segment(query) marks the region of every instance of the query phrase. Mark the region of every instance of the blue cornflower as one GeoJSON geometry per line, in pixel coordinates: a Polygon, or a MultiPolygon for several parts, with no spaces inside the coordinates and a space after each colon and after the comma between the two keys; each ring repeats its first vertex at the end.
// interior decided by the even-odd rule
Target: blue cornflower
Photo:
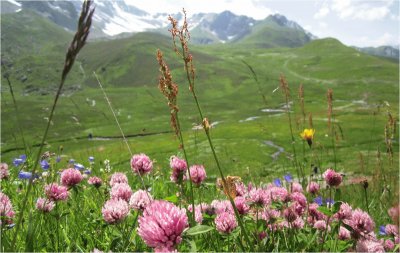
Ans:
{"type": "Polygon", "coordinates": [[[56,161],[58,164],[61,160],[61,157],[59,156],[57,156],[56,161]]]}
{"type": "Polygon", "coordinates": [[[292,178],[293,179],[291,174],[289,172],[288,174],[284,176],[284,178],[288,183],[292,182],[292,178]]]}
{"type": "Polygon", "coordinates": [[[333,204],[336,202],[332,199],[328,198],[325,200],[325,202],[329,208],[330,207],[334,205],[333,204]]]}
{"type": "Polygon", "coordinates": [[[82,170],[86,168],[81,164],[77,163],[75,163],[74,166],[74,168],[78,170],[82,170]]]}
{"type": "Polygon", "coordinates": [[[91,170],[88,170],[88,169],[84,171],[84,174],[91,174],[91,170]]]}
{"type": "Polygon", "coordinates": [[[74,164],[75,162],[75,160],[74,159],[70,159],[69,162],[70,164],[74,164]]]}
{"type": "Polygon", "coordinates": [[[32,173],[31,172],[21,171],[20,170],[18,177],[20,179],[30,179],[32,177],[32,173]]]}
{"type": "Polygon", "coordinates": [[[20,155],[19,158],[14,158],[13,162],[14,166],[18,167],[19,166],[23,164],[24,162],[25,164],[26,159],[26,155],[24,154],[22,155],[20,155]]]}
{"type": "Polygon", "coordinates": [[[24,163],[24,161],[22,159],[18,158],[14,158],[13,163],[14,166],[17,167],[24,163]]]}
{"type": "Polygon", "coordinates": [[[319,196],[315,198],[314,201],[316,203],[320,206],[323,204],[323,200],[321,196],[319,196]]]}
{"type": "Polygon", "coordinates": [[[40,163],[40,164],[42,168],[42,169],[46,170],[50,168],[50,164],[46,161],[48,160],[42,160],[40,163]]]}
{"type": "Polygon", "coordinates": [[[382,224],[379,228],[379,234],[382,235],[386,235],[385,226],[383,225],[382,224]]]}
{"type": "Polygon", "coordinates": [[[277,187],[281,187],[282,185],[280,178],[276,178],[275,180],[274,178],[274,183],[277,187]]]}
{"type": "Polygon", "coordinates": [[[89,159],[89,162],[94,162],[94,158],[95,157],[91,156],[87,159],[89,159]]]}

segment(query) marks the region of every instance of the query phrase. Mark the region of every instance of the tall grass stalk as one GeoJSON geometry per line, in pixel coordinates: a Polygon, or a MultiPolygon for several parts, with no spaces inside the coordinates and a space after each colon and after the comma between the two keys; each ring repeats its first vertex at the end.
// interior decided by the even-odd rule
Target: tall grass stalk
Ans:
{"type": "MultiPolygon", "coordinates": [[[[191,222],[195,223],[195,211],[194,200],[193,185],[191,179],[191,175],[187,153],[185,147],[179,119],[178,114],[179,110],[177,102],[178,85],[172,81],[172,76],[168,66],[164,60],[162,52],[159,49],[157,52],[157,60],[160,66],[161,75],[159,79],[159,88],[168,101],[168,105],[170,108],[171,119],[170,120],[171,126],[175,132],[175,134],[178,138],[180,142],[180,147],[183,151],[185,160],[188,167],[190,193],[191,197],[192,211],[191,222]]],[[[183,192],[182,188],[180,192],[183,192]]]]}
{"type": "Polygon", "coordinates": [[[336,148],[335,135],[335,131],[332,122],[332,118],[334,121],[333,108],[333,91],[332,89],[328,89],[327,94],[328,114],[328,132],[331,138],[332,147],[334,158],[334,168],[336,171],[337,167],[337,163],[336,148]]]}
{"type": "Polygon", "coordinates": [[[9,77],[8,73],[7,73],[3,75],[6,78],[10,91],[13,101],[13,103],[16,115],[18,130],[20,133],[26,155],[29,155],[30,153],[30,152],[25,140],[23,131],[21,126],[22,124],[21,120],[20,119],[19,112],[17,104],[13,90],[9,77]]]}
{"type": "Polygon", "coordinates": [[[178,114],[176,114],[176,117],[178,125],[179,133],[179,137],[181,145],[184,155],[185,160],[187,164],[188,169],[187,167],[189,177],[188,182],[189,180],[190,193],[191,197],[192,211],[192,222],[195,222],[195,210],[194,199],[193,184],[191,179],[191,175],[188,158],[186,150],[184,145],[184,141],[180,125],[178,114]]]}
{"type": "Polygon", "coordinates": [[[282,74],[280,77],[280,87],[284,95],[285,100],[286,112],[288,117],[290,133],[291,135],[291,143],[293,154],[293,164],[296,169],[298,179],[302,178],[302,181],[304,181],[304,172],[300,170],[300,169],[298,165],[297,156],[295,145],[295,140],[293,132],[292,120],[291,117],[289,100],[290,96],[290,90],[287,82],[285,77],[282,74]]]}
{"type": "Polygon", "coordinates": [[[368,186],[368,181],[366,180],[365,179],[362,183],[363,188],[364,190],[364,194],[366,206],[367,211],[370,215],[369,205],[368,196],[367,190],[368,186]]]}
{"type": "Polygon", "coordinates": [[[373,112],[373,121],[372,126],[370,132],[370,138],[367,151],[367,155],[365,167],[365,170],[368,171],[370,152],[374,136],[375,129],[377,116],[379,114],[380,108],[381,105],[378,105],[377,108],[377,110],[373,112]]]}
{"type": "MultiPolygon", "coordinates": [[[[184,63],[186,73],[186,77],[188,81],[189,85],[189,89],[195,101],[196,105],[199,115],[202,120],[203,127],[210,147],[222,180],[225,187],[230,191],[230,187],[227,183],[225,178],[218,158],[209,132],[210,126],[208,119],[204,117],[195,90],[195,70],[193,64],[193,56],[189,53],[188,43],[187,43],[190,38],[190,35],[188,29],[188,24],[186,18],[186,12],[183,8],[184,20],[182,28],[178,28],[178,24],[176,20],[170,16],[168,18],[172,25],[172,27],[170,30],[172,37],[174,45],[174,49],[176,53],[180,56],[184,63]],[[176,38],[177,36],[180,43],[180,51],[176,44],[176,38]]],[[[249,238],[246,230],[244,226],[243,221],[230,194],[226,194],[233,208],[235,215],[245,239],[252,252],[254,248],[249,238]]]]}
{"type": "Polygon", "coordinates": [[[302,119],[302,126],[303,130],[305,128],[305,124],[306,116],[304,102],[304,88],[303,84],[300,84],[298,92],[299,99],[302,119]]]}
{"type": "MultiPolygon", "coordinates": [[[[113,115],[115,121],[119,129],[125,143],[127,147],[131,157],[133,156],[133,153],[128,142],[127,138],[126,138],[121,126],[119,122],[115,112],[107,95],[96,73],[94,72],[93,71],[94,76],[95,76],[99,86],[104,96],[113,115]]],[[[143,190],[145,190],[147,194],[148,194],[142,175],[139,173],[137,173],[141,182],[143,190]]]]}
{"type": "Polygon", "coordinates": [[[395,135],[396,129],[396,121],[392,115],[390,111],[387,112],[387,117],[388,117],[384,132],[385,140],[387,154],[389,158],[389,163],[391,170],[393,167],[393,161],[394,163],[393,154],[393,140],[395,135]]]}
{"type": "Polygon", "coordinates": [[[387,182],[386,175],[383,164],[382,162],[380,149],[378,147],[376,156],[377,160],[377,166],[379,169],[381,175],[382,175],[385,186],[386,188],[387,182]]]}
{"type": "MultiPolygon", "coordinates": [[[[301,129],[305,129],[306,113],[305,114],[304,97],[304,88],[303,84],[300,84],[298,92],[298,97],[300,105],[302,120],[302,125],[301,129]]],[[[305,141],[303,140],[302,144],[303,162],[302,166],[302,170],[304,171],[304,167],[303,166],[306,166],[307,162],[305,151],[305,141]]],[[[311,162],[312,164],[312,161],[311,162]]]]}
{"type": "Polygon", "coordinates": [[[75,61],[76,57],[85,44],[88,37],[94,11],[95,10],[91,6],[93,2],[92,0],[85,0],[82,5],[82,9],[78,23],[78,27],[73,39],[70,45],[66,54],[63,71],[61,77],[60,83],[49,115],[47,125],[44,133],[42,139],[34,164],[31,171],[32,176],[29,180],[28,186],[25,194],[17,221],[14,235],[11,246],[12,251],[15,251],[15,245],[19,232],[24,212],[26,208],[31,189],[32,189],[33,175],[35,174],[41,155],[48,133],[54,114],[55,109],[63,87],[66,79],[75,61]]]}
{"type": "Polygon", "coordinates": [[[263,92],[262,91],[261,86],[258,80],[257,74],[256,73],[252,67],[252,66],[247,63],[246,61],[242,60],[243,63],[248,67],[252,74],[253,78],[255,81],[257,85],[258,91],[262,98],[264,104],[267,106],[267,101],[265,96],[263,92]]]}

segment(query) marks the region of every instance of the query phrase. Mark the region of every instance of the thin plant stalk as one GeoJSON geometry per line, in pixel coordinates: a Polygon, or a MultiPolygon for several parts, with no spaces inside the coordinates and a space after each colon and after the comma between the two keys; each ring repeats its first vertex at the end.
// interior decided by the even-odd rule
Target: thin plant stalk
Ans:
{"type": "Polygon", "coordinates": [[[370,138],[368,146],[367,153],[366,166],[365,164],[366,171],[368,171],[369,161],[370,160],[369,157],[372,144],[372,139],[374,135],[373,133],[374,133],[376,122],[378,112],[379,114],[380,104],[377,108],[377,111],[374,111],[373,114],[373,121],[371,130],[370,134],[370,138]]]}
{"type": "Polygon", "coordinates": [[[394,163],[393,155],[393,141],[396,130],[396,122],[390,111],[388,109],[387,114],[388,114],[388,118],[387,122],[385,126],[384,133],[385,139],[386,149],[388,156],[389,160],[389,164],[390,168],[393,168],[393,161],[394,163]]]}
{"type": "Polygon", "coordinates": [[[191,178],[191,173],[190,171],[188,158],[186,150],[184,145],[184,141],[180,125],[179,116],[178,118],[178,113],[176,113],[176,117],[179,134],[179,136],[181,147],[183,151],[185,160],[187,164],[189,177],[188,181],[189,181],[190,190],[192,209],[192,222],[195,222],[195,212],[194,197],[193,186],[191,178]]]}
{"type": "Polygon", "coordinates": [[[369,181],[365,180],[362,185],[364,190],[364,195],[365,199],[366,207],[368,214],[370,213],[369,207],[368,194],[367,195],[368,182],[369,181]]]}
{"type": "Polygon", "coordinates": [[[266,105],[267,105],[267,101],[265,96],[263,92],[262,91],[261,86],[258,80],[258,78],[255,71],[254,70],[251,65],[249,65],[246,61],[242,60],[243,63],[248,67],[252,74],[253,78],[255,81],[256,82],[259,94],[262,96],[263,103],[266,105]]]}
{"type": "MultiPolygon", "coordinates": [[[[92,1],[88,0],[83,2],[82,9],[78,23],[77,31],[68,49],[60,82],[49,116],[46,128],[44,133],[42,139],[34,164],[31,171],[32,175],[34,175],[39,162],[44,145],[47,138],[48,133],[54,114],[56,106],[66,79],[75,61],[76,57],[85,44],[88,37],[94,11],[94,8],[91,7],[92,1]]],[[[11,246],[12,251],[15,251],[15,245],[19,232],[24,212],[26,208],[28,200],[28,197],[32,188],[33,176],[28,180],[29,181],[26,193],[23,200],[19,215],[17,221],[14,235],[11,246]]]]}
{"type": "MultiPolygon", "coordinates": [[[[198,112],[200,117],[203,121],[203,127],[206,135],[215,161],[224,185],[229,191],[229,187],[224,176],[213,144],[209,132],[210,126],[207,118],[203,117],[203,115],[195,90],[194,82],[195,80],[195,73],[193,63],[193,58],[191,54],[189,54],[189,50],[187,45],[187,41],[190,37],[187,27],[186,12],[183,8],[184,18],[184,23],[182,28],[180,29],[177,28],[177,21],[170,16],[169,19],[171,21],[172,27],[170,31],[172,35],[175,51],[181,57],[184,62],[186,74],[187,79],[189,84],[189,88],[193,97],[195,101],[198,112]],[[179,51],[177,47],[175,38],[177,35],[179,39],[181,46],[181,51],[179,51]]],[[[245,239],[250,247],[251,251],[254,251],[254,248],[250,241],[242,220],[231,196],[228,193],[227,195],[232,206],[240,227],[245,239]]]]}
{"type": "MultiPolygon", "coordinates": [[[[305,114],[304,99],[304,89],[303,84],[300,84],[298,92],[298,96],[301,110],[302,121],[302,125],[301,129],[305,129],[306,113],[305,114]]],[[[303,160],[303,164],[300,166],[305,166],[306,163],[307,165],[305,150],[305,143],[303,140],[302,146],[303,160]]],[[[302,167],[302,171],[303,169],[305,167],[302,167]]]]}
{"type": "Polygon", "coordinates": [[[185,147],[179,119],[178,115],[179,109],[177,103],[178,85],[172,81],[172,76],[168,66],[164,60],[162,52],[159,49],[157,52],[157,60],[160,66],[161,75],[159,79],[159,88],[168,101],[168,105],[170,108],[171,119],[170,120],[171,126],[175,132],[175,134],[178,138],[180,142],[180,147],[183,151],[185,160],[188,167],[189,181],[192,209],[193,210],[191,219],[191,223],[195,223],[195,211],[194,200],[193,187],[191,179],[191,175],[190,171],[188,158],[185,147]]]}
{"type": "MultiPolygon", "coordinates": [[[[328,215],[326,222],[326,227],[324,232],[323,233],[321,249],[320,251],[322,251],[327,238],[328,230],[328,226],[331,216],[332,215],[328,215]]],[[[332,201],[332,188],[333,187],[329,186],[329,196],[331,203],[332,201]]],[[[329,204],[329,209],[331,210],[332,208],[332,204],[329,204]]]]}
{"type": "Polygon", "coordinates": [[[19,115],[18,107],[17,104],[13,90],[8,74],[5,74],[4,77],[6,78],[10,91],[13,101],[17,121],[18,129],[20,133],[22,140],[25,152],[27,155],[30,154],[28,147],[25,140],[23,131],[21,126],[22,124],[19,115]]]}
{"type": "Polygon", "coordinates": [[[296,167],[297,176],[300,180],[300,172],[301,174],[303,182],[304,180],[304,173],[301,172],[299,167],[298,164],[296,151],[295,146],[295,141],[293,132],[292,121],[290,111],[289,103],[290,91],[286,80],[284,76],[282,75],[281,74],[280,81],[280,86],[284,94],[285,100],[286,110],[288,117],[290,131],[291,137],[291,143],[293,154],[294,159],[293,161],[295,169],[296,167]]]}
{"type": "Polygon", "coordinates": [[[132,224],[129,226],[131,227],[128,233],[127,234],[124,246],[123,247],[123,251],[127,251],[127,246],[128,248],[130,244],[130,240],[129,240],[131,235],[133,231],[136,227],[136,223],[138,219],[139,215],[139,211],[138,211],[133,215],[135,215],[134,220],[132,224]]]}
{"type": "MultiPolygon", "coordinates": [[[[116,115],[115,111],[114,111],[110,101],[100,81],[96,73],[94,71],[93,73],[97,80],[99,86],[102,91],[105,98],[112,113],[114,117],[114,119],[120,131],[124,141],[132,158],[133,154],[133,153],[127,140],[120,124],[116,115]]],[[[145,190],[149,198],[151,198],[150,197],[146,189],[146,188],[142,175],[139,173],[137,173],[141,182],[143,190],[145,190]]]]}
{"type": "MultiPolygon", "coordinates": [[[[227,186],[228,191],[229,191],[229,187],[223,174],[221,166],[216,153],[215,150],[209,131],[210,126],[209,125],[208,120],[207,118],[203,118],[203,115],[196,95],[194,89],[192,91],[193,98],[195,99],[196,104],[200,117],[205,120],[203,120],[203,127],[205,131],[209,145],[212,151],[213,156],[220,174],[222,180],[225,186],[227,186]]],[[[235,215],[238,221],[246,241],[250,247],[251,251],[254,251],[246,230],[245,228],[242,220],[235,205],[232,197],[228,194],[227,195],[235,213],[235,215]]],[[[190,83],[191,83],[190,78],[188,78],[189,82],[190,83]]],[[[189,76],[188,71],[187,69],[187,76],[189,76]]]]}
{"type": "Polygon", "coordinates": [[[334,158],[334,168],[336,171],[337,167],[337,163],[336,148],[335,135],[335,131],[332,122],[332,118],[334,121],[333,108],[333,91],[332,89],[328,89],[327,95],[328,109],[328,130],[330,137],[331,135],[332,146],[334,158]]]}

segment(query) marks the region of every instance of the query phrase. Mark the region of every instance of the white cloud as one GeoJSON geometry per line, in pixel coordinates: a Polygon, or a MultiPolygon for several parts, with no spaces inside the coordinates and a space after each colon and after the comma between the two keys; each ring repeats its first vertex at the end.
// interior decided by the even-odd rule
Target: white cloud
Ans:
{"type": "Polygon", "coordinates": [[[184,6],[189,16],[195,13],[203,12],[206,13],[219,13],[228,10],[238,15],[244,15],[252,17],[256,19],[264,19],[269,15],[275,13],[266,4],[261,0],[244,1],[240,0],[217,0],[219,1],[211,0],[191,1],[183,0],[165,1],[155,0],[124,0],[129,4],[133,5],[151,14],[160,13],[167,13],[172,14],[180,12],[184,6]]]}
{"type": "Polygon", "coordinates": [[[400,15],[391,14],[390,16],[391,20],[397,21],[400,22],[400,15]]]}
{"type": "Polygon", "coordinates": [[[393,0],[380,1],[362,2],[358,1],[342,0],[334,0],[331,7],[337,14],[341,19],[356,19],[369,21],[373,21],[380,20],[386,17],[390,14],[390,7],[393,3],[393,0]]]}
{"type": "Polygon", "coordinates": [[[319,27],[323,29],[327,28],[328,24],[327,26],[327,23],[323,22],[319,22],[319,27]]]}
{"type": "Polygon", "coordinates": [[[343,19],[348,17],[352,15],[354,12],[354,8],[350,0],[334,0],[332,6],[332,10],[336,11],[339,17],[343,19]]]}
{"type": "Polygon", "coordinates": [[[325,6],[321,8],[314,14],[314,18],[316,19],[320,19],[328,15],[330,11],[331,10],[327,7],[325,6]]]}
{"type": "Polygon", "coordinates": [[[399,41],[397,40],[396,40],[395,36],[392,36],[394,35],[388,33],[384,33],[381,37],[377,38],[376,42],[378,42],[375,44],[380,45],[392,45],[399,41]]]}
{"type": "Polygon", "coordinates": [[[375,38],[368,37],[364,36],[360,38],[360,42],[362,42],[358,44],[362,44],[365,46],[371,46],[376,47],[385,45],[389,45],[393,46],[398,45],[398,42],[400,38],[393,35],[389,33],[385,33],[379,37],[375,38]]]}
{"type": "Polygon", "coordinates": [[[354,18],[359,19],[372,21],[377,20],[379,20],[386,17],[390,12],[389,8],[387,6],[384,6],[380,7],[372,7],[363,9],[359,9],[354,15],[354,18]]]}
{"type": "Polygon", "coordinates": [[[307,31],[312,31],[313,27],[310,25],[306,25],[302,27],[307,31]]]}

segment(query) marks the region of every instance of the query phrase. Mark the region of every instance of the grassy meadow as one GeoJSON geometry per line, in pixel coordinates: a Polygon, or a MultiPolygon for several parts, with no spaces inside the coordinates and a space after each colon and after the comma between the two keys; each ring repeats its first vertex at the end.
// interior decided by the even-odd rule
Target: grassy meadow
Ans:
{"type": "MultiPolygon", "coordinates": [[[[103,251],[148,251],[155,248],[142,240],[135,228],[144,210],[133,210],[123,222],[111,225],[102,219],[102,207],[110,195],[109,178],[115,172],[125,172],[133,191],[140,190],[142,182],[131,170],[131,154],[93,73],[98,75],[133,154],[145,153],[153,162],[153,172],[143,176],[144,184],[154,198],[167,200],[183,208],[192,204],[209,203],[216,199],[231,199],[215,185],[220,173],[190,90],[183,63],[174,52],[171,38],[160,34],[140,33],[119,40],[89,41],[78,55],[60,96],[43,150],[55,153],[46,175],[34,180],[30,196],[28,180],[18,177],[20,170],[31,171],[37,155],[63,68],[66,47],[73,36],[46,24],[49,34],[31,35],[33,47],[29,48],[21,37],[18,51],[10,42],[17,40],[9,36],[2,41],[2,56],[13,64],[2,64],[1,107],[1,162],[9,164],[10,176],[2,181],[2,192],[10,197],[16,214],[10,226],[2,226],[2,251],[92,251],[96,248],[103,251]],[[203,164],[208,175],[201,187],[193,189],[195,198],[190,196],[189,184],[182,180],[177,184],[170,182],[170,156],[185,157],[179,141],[170,126],[170,110],[158,87],[160,72],[156,57],[157,49],[161,49],[179,90],[177,99],[180,123],[188,165],[203,164]],[[71,166],[70,158],[90,169],[91,175],[100,177],[104,183],[99,189],[85,183],[69,187],[69,200],[57,202],[50,216],[36,210],[34,206],[38,197],[43,197],[43,186],[59,179],[59,172],[71,166]],[[17,223],[25,194],[28,202],[21,224],[17,223]],[[23,165],[13,166],[13,159],[23,154],[28,157],[23,165]],[[106,169],[105,159],[110,161],[110,168],[106,169]],[[8,80],[13,90],[14,103],[8,80]],[[50,44],[41,44],[46,39],[50,44]],[[19,233],[14,232],[19,225],[19,233]]],[[[387,210],[399,202],[399,146],[398,142],[399,88],[399,62],[360,53],[332,38],[315,40],[296,48],[277,47],[264,48],[255,37],[240,44],[189,45],[196,73],[195,90],[203,112],[211,124],[209,131],[224,176],[241,176],[241,181],[261,188],[281,177],[285,190],[292,194],[292,184],[282,179],[287,173],[302,185],[307,201],[311,204],[315,196],[306,192],[307,182],[316,166],[319,171],[312,176],[321,186],[321,194],[325,200],[334,194],[335,200],[349,203],[352,207],[367,210],[375,222],[374,232],[378,234],[379,226],[391,223],[387,210]],[[323,174],[329,167],[340,173],[343,178],[340,188],[325,186],[323,174]],[[299,135],[307,128],[315,129],[312,148],[299,135]],[[286,77],[290,91],[288,105],[280,81],[281,74],[286,77]],[[333,90],[332,115],[328,114],[328,88],[333,90]],[[304,90],[304,110],[299,93],[301,84],[304,90]],[[327,125],[330,118],[333,131],[327,125]]],[[[240,226],[230,234],[215,229],[215,214],[203,215],[203,227],[194,223],[188,210],[190,229],[184,233],[182,243],[173,244],[178,251],[338,251],[358,250],[358,239],[340,241],[335,237],[343,221],[332,221],[332,234],[306,225],[297,236],[291,237],[292,222],[273,238],[269,222],[259,223],[257,206],[251,214],[241,216],[250,237],[248,241],[240,226]],[[257,238],[262,231],[268,231],[268,237],[257,238]]],[[[282,211],[282,221],[289,202],[268,203],[268,208],[282,211]]],[[[331,219],[340,209],[329,204],[322,212],[331,219]]],[[[9,35],[13,20],[2,19],[2,30],[9,35]]],[[[25,31],[21,30],[14,31],[22,36],[25,31]]],[[[383,239],[393,239],[387,233],[383,239]]],[[[39,165],[37,172],[43,172],[39,165]]]]}
{"type": "MultiPolygon", "coordinates": [[[[282,174],[290,170],[285,153],[278,157],[282,162],[276,162],[270,157],[277,149],[264,144],[264,140],[272,142],[290,151],[290,143],[288,118],[284,108],[284,98],[279,88],[279,74],[285,74],[291,90],[291,114],[298,148],[303,148],[299,133],[308,126],[308,114],[312,114],[316,141],[326,148],[322,153],[329,159],[330,138],[327,138],[327,104],[326,93],[329,88],[333,89],[333,107],[336,125],[341,130],[338,145],[339,164],[344,172],[360,171],[360,154],[373,154],[379,149],[384,153],[384,127],[387,120],[387,110],[394,115],[398,115],[398,85],[397,64],[386,60],[361,54],[345,47],[333,39],[312,42],[317,48],[326,45],[326,51],[314,52],[311,44],[299,49],[250,49],[230,46],[193,47],[195,59],[197,52],[201,52],[198,62],[196,86],[206,114],[211,122],[218,122],[212,130],[213,137],[218,143],[219,151],[225,158],[228,173],[244,176],[248,167],[259,176],[272,178],[271,171],[278,171],[282,174]],[[303,84],[306,119],[304,126],[298,95],[299,84],[303,84]],[[250,65],[257,74],[258,84],[254,80],[250,71],[243,61],[250,65]],[[329,48],[335,46],[337,54],[330,56],[329,48]],[[272,112],[263,112],[262,109],[272,109],[272,112]],[[363,68],[366,61],[370,67],[363,68]],[[319,64],[313,62],[320,57],[319,64]]],[[[123,143],[121,139],[103,140],[88,140],[88,134],[101,137],[121,135],[105,99],[94,78],[93,71],[98,74],[126,135],[146,135],[139,138],[128,138],[133,150],[147,152],[158,160],[166,154],[176,153],[177,141],[170,132],[168,109],[165,101],[157,87],[158,70],[154,54],[158,46],[153,35],[137,35],[126,40],[125,46],[115,45],[128,55],[128,60],[118,55],[118,51],[110,50],[109,56],[95,53],[104,51],[102,42],[89,43],[78,59],[82,64],[84,88],[62,97],[50,130],[48,149],[56,151],[60,145],[64,146],[65,154],[72,158],[76,154],[89,153],[101,147],[105,157],[118,164],[128,161],[128,150],[115,152],[123,143]],[[145,52],[143,58],[135,60],[137,51],[145,52]],[[142,70],[135,67],[144,61],[142,70]],[[163,133],[156,136],[145,136],[154,133],[163,133]],[[114,61],[120,61],[122,66],[115,64],[114,61]],[[125,47],[133,53],[126,53],[125,47]]],[[[173,68],[173,76],[180,88],[179,104],[183,130],[190,145],[189,152],[211,169],[214,163],[208,157],[204,136],[192,127],[201,123],[197,115],[181,70],[173,54],[167,52],[173,68]]],[[[16,88],[16,97],[24,136],[29,144],[37,144],[40,140],[50,105],[53,99],[51,95],[24,94],[16,88]]],[[[11,159],[21,153],[12,149],[23,147],[20,134],[15,128],[17,121],[11,95],[7,92],[2,92],[2,127],[3,157],[11,159]]],[[[331,165],[327,160],[321,166],[327,167],[331,165]]],[[[161,47],[168,38],[162,38],[161,47]]],[[[371,165],[376,161],[370,155],[371,165]]],[[[394,151],[398,152],[397,144],[394,151]]]]}

